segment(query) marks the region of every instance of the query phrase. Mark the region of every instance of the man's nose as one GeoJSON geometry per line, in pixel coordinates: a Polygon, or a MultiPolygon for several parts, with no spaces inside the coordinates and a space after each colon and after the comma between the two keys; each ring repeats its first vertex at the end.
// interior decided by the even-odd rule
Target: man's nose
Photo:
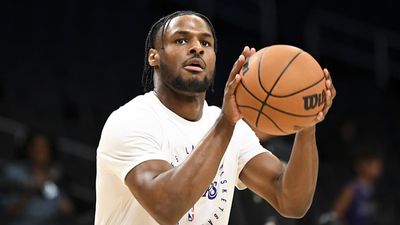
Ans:
{"type": "Polygon", "coordinates": [[[200,55],[204,54],[204,50],[203,47],[200,42],[196,41],[195,43],[191,45],[190,49],[189,53],[190,51],[190,54],[202,54],[200,55]]]}

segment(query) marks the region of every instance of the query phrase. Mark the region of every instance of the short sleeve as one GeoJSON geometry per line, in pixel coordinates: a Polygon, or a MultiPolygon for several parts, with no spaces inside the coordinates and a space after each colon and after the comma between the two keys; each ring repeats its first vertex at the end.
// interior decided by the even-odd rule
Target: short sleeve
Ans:
{"type": "MultiPolygon", "coordinates": [[[[161,130],[155,119],[150,119],[151,115],[144,116],[126,115],[123,113],[114,112],[107,121],[103,129],[97,152],[97,159],[98,167],[114,174],[124,183],[125,177],[129,171],[144,161],[153,160],[161,160],[168,161],[168,157],[161,150],[160,144],[161,130]]],[[[139,115],[145,115],[144,113],[139,115]]]]}
{"type": "Polygon", "coordinates": [[[239,140],[238,164],[237,175],[237,181],[236,186],[240,191],[247,188],[244,183],[240,180],[239,176],[244,167],[251,159],[257,155],[265,152],[271,154],[271,153],[262,146],[258,138],[252,129],[241,119],[237,124],[235,128],[235,135],[239,136],[234,138],[239,140]]]}

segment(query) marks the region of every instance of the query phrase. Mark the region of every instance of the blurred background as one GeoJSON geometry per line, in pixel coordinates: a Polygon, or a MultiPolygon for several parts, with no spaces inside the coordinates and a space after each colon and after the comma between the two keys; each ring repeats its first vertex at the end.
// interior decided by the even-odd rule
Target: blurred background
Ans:
{"type": "MultiPolygon", "coordinates": [[[[0,4],[0,212],[1,224],[93,224],[95,193],[95,165],[96,149],[103,125],[111,112],[143,92],[140,82],[143,63],[145,38],[152,23],[175,10],[192,9],[207,15],[215,25],[219,44],[214,92],[209,92],[207,99],[210,104],[221,105],[224,85],[232,64],[245,44],[259,48],[274,44],[288,44],[297,46],[312,54],[322,65],[330,70],[337,92],[334,105],[325,121],[317,126],[320,159],[320,171],[317,189],[311,209],[302,220],[283,219],[270,206],[248,191],[237,192],[232,213],[231,224],[251,225],[298,224],[340,224],[338,217],[343,221],[364,206],[361,215],[372,219],[360,224],[398,224],[400,199],[399,151],[400,123],[400,21],[398,17],[399,2],[394,0],[371,1],[351,0],[322,1],[308,0],[298,1],[280,0],[213,0],[81,1],[26,1],[4,0],[0,4]],[[54,216],[52,223],[41,223],[41,211],[54,216]],[[356,187],[359,180],[366,184],[366,191],[356,187]],[[26,222],[19,221],[15,218],[27,218],[26,222]],[[45,155],[38,158],[35,154],[45,155]]],[[[289,156],[293,136],[264,140],[263,144],[285,161],[289,156]]]]}

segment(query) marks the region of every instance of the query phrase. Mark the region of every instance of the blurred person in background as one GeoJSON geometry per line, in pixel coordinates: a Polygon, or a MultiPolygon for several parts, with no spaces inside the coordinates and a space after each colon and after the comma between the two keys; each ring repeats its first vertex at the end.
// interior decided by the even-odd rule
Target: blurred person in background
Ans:
{"type": "Polygon", "coordinates": [[[65,224],[68,218],[72,218],[74,207],[72,202],[63,192],[60,184],[61,180],[61,170],[54,159],[55,153],[55,149],[53,144],[49,137],[44,134],[35,132],[28,137],[21,160],[9,163],[4,166],[2,170],[2,191],[7,193],[1,202],[3,210],[3,214],[6,218],[6,224],[15,225],[52,225],[65,224]]]}
{"type": "Polygon", "coordinates": [[[364,145],[364,147],[360,148],[360,152],[354,163],[355,177],[352,181],[345,186],[334,204],[333,209],[334,214],[345,224],[350,225],[372,225],[379,224],[378,217],[378,200],[376,197],[376,186],[378,178],[381,176],[383,169],[383,158],[377,151],[367,150],[372,147],[367,144],[364,145]]]}

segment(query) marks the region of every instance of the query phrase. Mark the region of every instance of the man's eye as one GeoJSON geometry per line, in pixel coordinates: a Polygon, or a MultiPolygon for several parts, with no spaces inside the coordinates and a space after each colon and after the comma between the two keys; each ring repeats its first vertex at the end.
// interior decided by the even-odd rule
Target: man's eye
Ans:
{"type": "Polygon", "coordinates": [[[207,47],[211,46],[210,42],[206,41],[202,41],[201,43],[203,46],[207,46],[207,47]]]}
{"type": "Polygon", "coordinates": [[[175,43],[180,44],[184,44],[188,42],[184,39],[179,39],[175,41],[177,42],[175,43]]]}

